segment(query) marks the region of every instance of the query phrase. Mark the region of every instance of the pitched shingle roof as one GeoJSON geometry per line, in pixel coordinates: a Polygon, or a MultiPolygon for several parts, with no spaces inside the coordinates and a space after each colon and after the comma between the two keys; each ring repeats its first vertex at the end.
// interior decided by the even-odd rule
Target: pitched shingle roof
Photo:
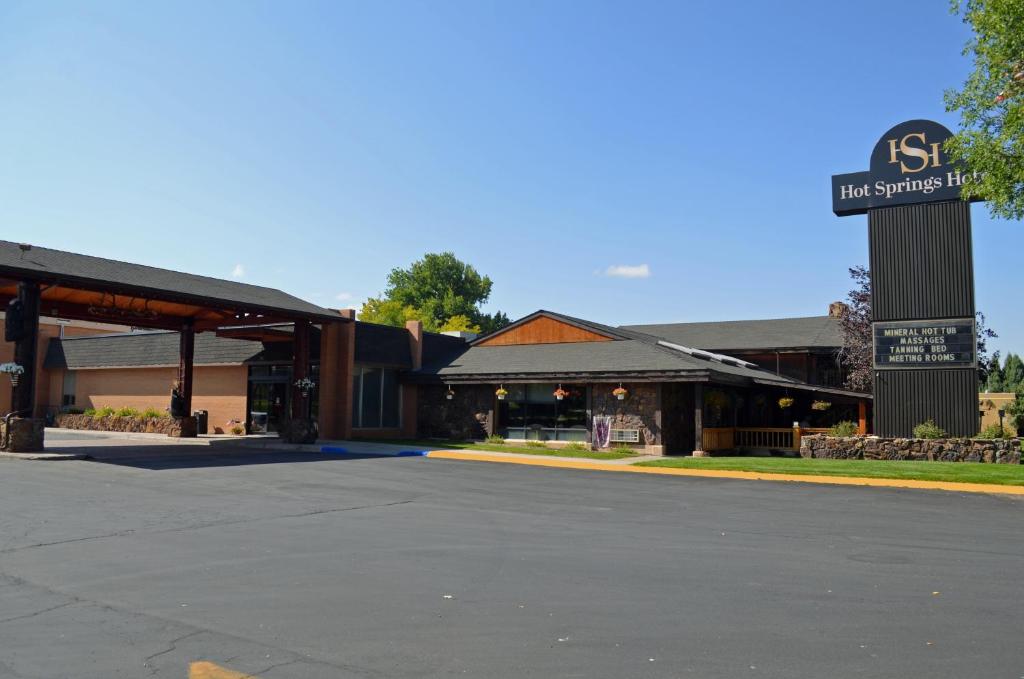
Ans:
{"type": "MultiPolygon", "coordinates": [[[[174,332],[155,331],[126,334],[100,335],[50,340],[43,366],[49,369],[81,369],[96,368],[176,366],[179,360],[179,334],[174,332]]],[[[198,333],[195,339],[194,365],[207,365],[241,364],[258,356],[265,348],[261,342],[220,337],[213,333],[198,333]]]]}
{"type": "Polygon", "coordinates": [[[650,341],[631,339],[597,342],[488,346],[470,346],[460,355],[430,364],[424,364],[421,374],[453,379],[480,376],[618,374],[625,376],[630,374],[649,373],[700,376],[717,373],[726,376],[756,378],[787,383],[788,379],[763,370],[720,362],[689,355],[681,351],[659,345],[653,337],[650,341]]]}
{"type": "Polygon", "coordinates": [[[59,280],[69,284],[119,284],[131,289],[146,290],[200,303],[204,300],[217,300],[241,306],[317,318],[338,319],[337,313],[305,301],[276,289],[114,260],[34,246],[23,252],[17,243],[0,240],[0,272],[12,278],[22,277],[47,280],[59,280]]]}
{"type": "Polygon", "coordinates": [[[625,328],[612,328],[549,312],[540,311],[525,318],[546,315],[564,320],[569,319],[577,325],[600,331],[614,338],[610,341],[488,346],[470,345],[460,354],[430,363],[425,362],[418,375],[424,378],[451,381],[487,381],[572,378],[636,379],[683,378],[728,382],[743,381],[855,396],[852,392],[806,384],[756,367],[728,356],[696,354],[662,343],[668,342],[692,348],[705,348],[638,331],[636,325],[625,328]]]}
{"type": "Polygon", "coordinates": [[[690,347],[721,352],[762,349],[771,351],[786,349],[837,349],[844,345],[838,319],[828,316],[815,316],[782,319],[631,325],[622,326],[621,330],[638,332],[658,337],[668,341],[690,347]]]}

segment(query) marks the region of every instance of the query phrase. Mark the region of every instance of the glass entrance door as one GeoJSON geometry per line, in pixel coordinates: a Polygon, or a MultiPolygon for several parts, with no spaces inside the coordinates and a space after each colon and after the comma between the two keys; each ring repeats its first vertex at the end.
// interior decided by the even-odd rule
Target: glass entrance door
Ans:
{"type": "Polygon", "coordinates": [[[250,433],[266,433],[277,432],[288,411],[288,382],[249,382],[250,395],[249,429],[250,433]]]}

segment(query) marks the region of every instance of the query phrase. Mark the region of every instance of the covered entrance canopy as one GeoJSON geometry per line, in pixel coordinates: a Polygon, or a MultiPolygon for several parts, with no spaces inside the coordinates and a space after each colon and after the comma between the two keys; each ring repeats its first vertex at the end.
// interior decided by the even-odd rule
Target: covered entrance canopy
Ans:
{"type": "MultiPolygon", "coordinates": [[[[280,323],[294,323],[294,381],[307,377],[310,325],[350,322],[337,312],[320,307],[275,289],[0,240],[0,302],[7,311],[6,339],[15,343],[15,363],[23,368],[13,392],[12,414],[31,418],[35,410],[35,374],[38,368],[37,345],[39,315],[75,320],[97,321],[141,328],[172,330],[180,333],[179,388],[183,413],[191,413],[192,371],[195,332],[280,323]]],[[[302,398],[292,398],[293,416],[298,417],[302,398]]]]}

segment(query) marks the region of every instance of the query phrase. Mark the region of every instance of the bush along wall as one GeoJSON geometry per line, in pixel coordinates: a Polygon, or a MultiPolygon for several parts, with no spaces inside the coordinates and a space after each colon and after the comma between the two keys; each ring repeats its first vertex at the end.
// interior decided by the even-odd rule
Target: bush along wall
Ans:
{"type": "Polygon", "coordinates": [[[934,439],[859,437],[842,438],[823,435],[808,435],[801,438],[800,456],[804,458],[830,459],[907,460],[914,461],[969,462],[1021,464],[1021,438],[989,439],[946,438],[934,439]]]}

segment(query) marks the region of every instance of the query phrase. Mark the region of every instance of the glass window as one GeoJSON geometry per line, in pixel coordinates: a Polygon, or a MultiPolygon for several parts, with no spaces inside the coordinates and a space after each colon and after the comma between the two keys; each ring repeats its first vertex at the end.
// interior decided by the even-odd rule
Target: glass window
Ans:
{"type": "Polygon", "coordinates": [[[381,382],[382,370],[378,368],[363,368],[361,415],[361,428],[379,428],[381,424],[381,382]]]}
{"type": "Polygon", "coordinates": [[[378,367],[355,367],[353,375],[353,426],[357,428],[395,428],[401,425],[401,397],[397,371],[378,367]]]}
{"type": "Polygon", "coordinates": [[[64,374],[62,394],[62,406],[71,406],[75,405],[76,383],[76,372],[68,369],[64,374]]]}
{"type": "Polygon", "coordinates": [[[582,385],[561,385],[568,393],[560,402],[554,395],[557,384],[538,383],[526,385],[510,385],[506,387],[509,392],[505,399],[499,402],[499,420],[510,438],[524,438],[538,438],[537,429],[548,430],[542,438],[550,438],[558,440],[576,440],[580,435],[584,441],[587,428],[586,387],[582,385]],[[581,433],[563,435],[560,431],[577,428],[581,433]],[[528,432],[532,427],[533,433],[528,432]]]}
{"type": "Polygon", "coordinates": [[[382,407],[381,418],[382,426],[394,428],[399,426],[400,418],[399,412],[400,400],[398,378],[396,371],[392,370],[384,370],[382,374],[382,407]]]}

